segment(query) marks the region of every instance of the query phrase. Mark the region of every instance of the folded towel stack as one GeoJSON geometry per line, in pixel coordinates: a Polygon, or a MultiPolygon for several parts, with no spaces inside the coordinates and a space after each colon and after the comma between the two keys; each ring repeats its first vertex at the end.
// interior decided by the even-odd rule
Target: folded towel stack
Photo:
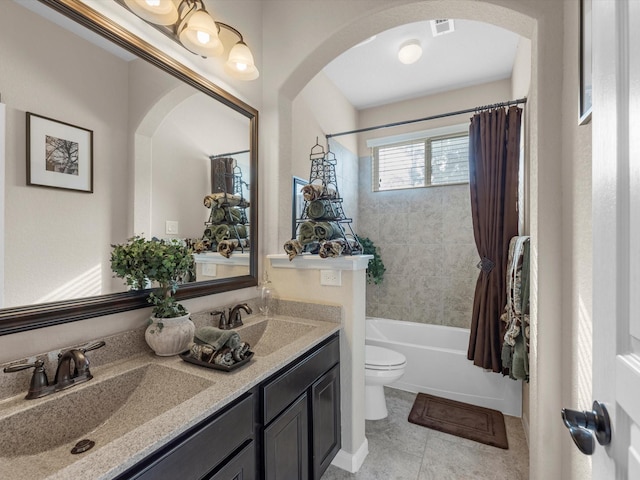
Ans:
{"type": "Polygon", "coordinates": [[[221,224],[219,225],[211,225],[205,228],[204,236],[212,241],[212,242],[219,243],[225,240],[234,239],[243,239],[247,237],[248,233],[246,226],[242,225],[231,225],[221,224]]]}
{"type": "Polygon", "coordinates": [[[337,213],[335,212],[331,201],[327,200],[315,200],[310,202],[307,206],[307,215],[310,219],[317,220],[335,220],[337,217],[337,213]]]}
{"type": "Polygon", "coordinates": [[[190,356],[198,360],[224,366],[230,366],[245,359],[249,352],[250,346],[247,342],[242,342],[238,333],[234,331],[223,330],[210,326],[205,326],[197,329],[194,336],[194,342],[190,346],[190,356]]]}
{"type": "Polygon", "coordinates": [[[285,242],[284,249],[288,256],[290,261],[296,256],[302,254],[304,248],[301,242],[297,239],[293,239],[285,242]]]}
{"type": "Polygon", "coordinates": [[[241,210],[235,207],[227,208],[219,206],[215,204],[211,207],[211,211],[209,219],[209,223],[216,224],[222,223],[224,222],[232,224],[236,224],[240,222],[242,218],[242,214],[241,210]]]}
{"type": "Polygon", "coordinates": [[[218,193],[213,193],[205,196],[203,202],[206,207],[210,208],[215,205],[222,206],[230,206],[249,207],[250,203],[240,195],[236,195],[220,192],[218,193]]]}
{"type": "Polygon", "coordinates": [[[299,230],[298,239],[302,245],[306,245],[313,242],[319,242],[335,238],[341,235],[341,230],[339,224],[332,222],[322,222],[308,221],[301,224],[299,230]]]}
{"type": "Polygon", "coordinates": [[[330,188],[326,188],[322,185],[314,184],[308,184],[303,186],[301,190],[303,194],[303,198],[308,202],[321,199],[334,199],[338,197],[338,195],[336,191],[330,188]]]}
{"type": "Polygon", "coordinates": [[[233,239],[223,240],[218,243],[216,247],[216,251],[226,258],[230,258],[231,254],[238,248],[245,248],[250,246],[250,243],[248,239],[240,239],[240,240],[231,238],[233,239]]]}

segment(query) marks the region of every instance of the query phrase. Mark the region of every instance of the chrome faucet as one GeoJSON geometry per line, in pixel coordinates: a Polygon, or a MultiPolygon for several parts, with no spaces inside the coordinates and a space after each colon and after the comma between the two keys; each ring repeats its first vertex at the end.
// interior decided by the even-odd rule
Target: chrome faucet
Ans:
{"type": "Polygon", "coordinates": [[[235,328],[243,325],[241,317],[241,311],[239,310],[243,310],[248,314],[252,314],[252,309],[245,303],[242,304],[238,304],[231,309],[230,308],[229,319],[230,328],[235,328]]]}
{"type": "Polygon", "coordinates": [[[94,350],[105,346],[105,341],[99,341],[83,347],[62,352],[58,356],[58,364],[54,382],[50,384],[47,377],[43,360],[38,360],[30,365],[29,363],[12,365],[4,368],[4,373],[10,373],[15,372],[29,368],[35,368],[30,384],[29,390],[25,398],[30,399],[39,398],[87,381],[93,377],[89,369],[89,361],[85,354],[88,351],[94,350]]]}

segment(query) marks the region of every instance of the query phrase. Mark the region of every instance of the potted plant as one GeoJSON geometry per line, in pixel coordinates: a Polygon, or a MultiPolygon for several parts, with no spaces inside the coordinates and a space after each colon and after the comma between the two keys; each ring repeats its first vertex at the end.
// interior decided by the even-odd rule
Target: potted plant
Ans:
{"type": "Polygon", "coordinates": [[[154,289],[149,293],[148,302],[154,305],[145,336],[146,341],[157,354],[163,356],[174,355],[186,350],[193,337],[195,327],[184,307],[176,301],[175,294],[179,286],[179,280],[189,274],[193,266],[192,251],[180,240],[166,240],[154,238],[148,240],[141,236],[136,235],[123,244],[112,245],[111,267],[116,276],[125,279],[127,284],[134,289],[141,289],[150,286],[154,289]]]}
{"type": "Polygon", "coordinates": [[[374,242],[367,237],[361,237],[357,237],[363,248],[363,254],[368,254],[373,255],[373,258],[369,260],[367,268],[367,283],[379,284],[382,283],[386,269],[380,255],[378,247],[375,246],[374,242]]]}

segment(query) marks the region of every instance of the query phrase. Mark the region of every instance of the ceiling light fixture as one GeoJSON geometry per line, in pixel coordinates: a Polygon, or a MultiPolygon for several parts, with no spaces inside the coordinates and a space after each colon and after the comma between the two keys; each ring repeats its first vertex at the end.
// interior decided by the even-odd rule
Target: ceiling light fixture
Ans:
{"type": "Polygon", "coordinates": [[[254,58],[241,33],[232,26],[215,20],[207,11],[204,6],[203,0],[114,0],[122,5],[194,54],[205,57],[220,57],[224,52],[224,46],[219,37],[220,29],[224,28],[238,36],[239,40],[231,49],[225,67],[226,73],[240,80],[253,80],[259,78],[259,72],[255,65],[254,58]]]}
{"type": "Polygon", "coordinates": [[[406,64],[412,64],[416,62],[422,55],[422,48],[419,40],[410,40],[402,44],[398,52],[398,58],[401,63],[406,64]]]}

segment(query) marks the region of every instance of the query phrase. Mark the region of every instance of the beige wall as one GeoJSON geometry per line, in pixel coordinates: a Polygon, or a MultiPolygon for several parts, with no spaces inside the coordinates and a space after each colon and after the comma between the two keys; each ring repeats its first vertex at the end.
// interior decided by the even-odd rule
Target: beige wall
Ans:
{"type": "Polygon", "coordinates": [[[125,62],[86,42],[79,42],[77,37],[11,2],[4,2],[0,19],[0,86],[3,102],[7,104],[6,169],[3,176],[6,192],[4,239],[6,243],[4,263],[5,285],[5,306],[15,306],[106,293],[122,289],[121,282],[114,283],[110,269],[105,269],[110,253],[110,240],[126,235],[128,190],[127,185],[127,130],[128,74],[125,62]],[[93,131],[94,193],[86,193],[26,185],[26,111],[93,131]],[[95,95],[96,89],[105,94],[95,95]]]}
{"type": "MultiPolygon", "coordinates": [[[[564,160],[562,164],[563,187],[563,246],[563,279],[562,339],[572,339],[570,348],[563,349],[562,364],[572,381],[566,383],[562,393],[562,405],[581,410],[590,410],[593,401],[592,392],[592,279],[592,215],[591,188],[592,184],[591,167],[591,123],[578,125],[579,64],[578,59],[579,43],[579,2],[564,0],[565,58],[572,59],[565,62],[562,93],[563,135],[564,140],[562,150],[564,160]]],[[[570,448],[568,457],[563,466],[563,478],[576,480],[589,477],[591,473],[591,457],[584,456],[575,448],[570,448]]]]}

